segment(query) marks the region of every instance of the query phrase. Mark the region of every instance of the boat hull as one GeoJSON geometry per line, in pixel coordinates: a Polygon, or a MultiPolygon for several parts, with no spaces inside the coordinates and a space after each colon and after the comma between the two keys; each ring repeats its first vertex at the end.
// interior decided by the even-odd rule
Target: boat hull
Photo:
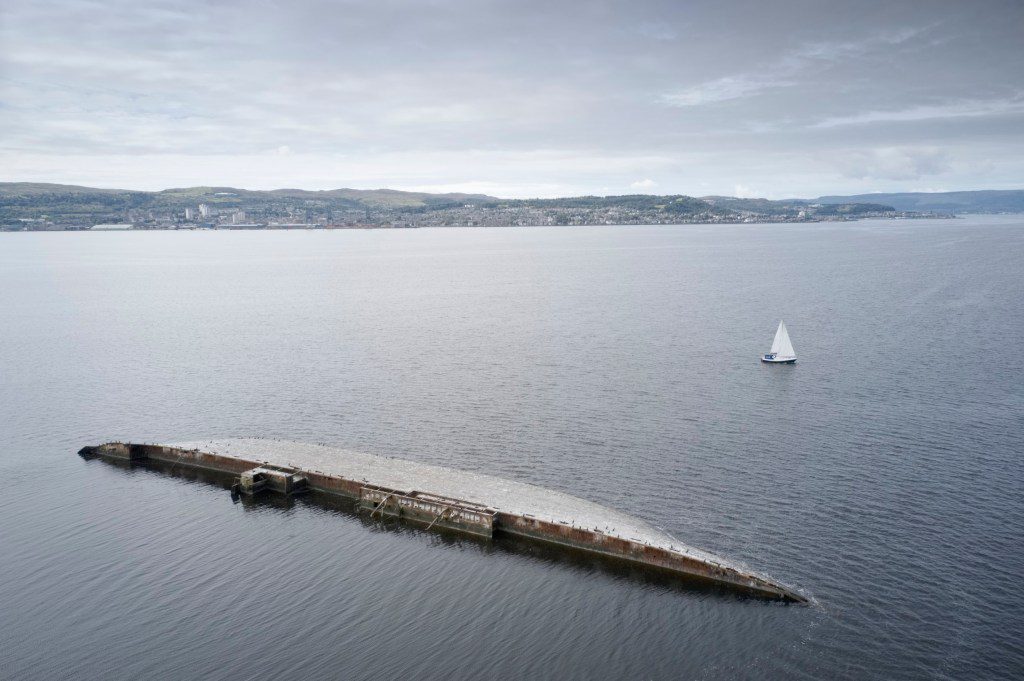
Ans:
{"type": "Polygon", "coordinates": [[[778,359],[771,359],[764,357],[760,357],[762,363],[777,364],[793,364],[796,362],[796,358],[778,359]]]}

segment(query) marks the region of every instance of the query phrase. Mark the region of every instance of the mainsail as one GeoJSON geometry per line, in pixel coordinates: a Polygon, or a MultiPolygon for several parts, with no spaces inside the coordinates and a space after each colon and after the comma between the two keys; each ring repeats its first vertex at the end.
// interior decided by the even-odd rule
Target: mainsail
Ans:
{"type": "Polygon", "coordinates": [[[789,337],[788,332],[783,321],[781,320],[773,341],[770,352],[780,358],[788,358],[795,357],[795,352],[789,337]]]}

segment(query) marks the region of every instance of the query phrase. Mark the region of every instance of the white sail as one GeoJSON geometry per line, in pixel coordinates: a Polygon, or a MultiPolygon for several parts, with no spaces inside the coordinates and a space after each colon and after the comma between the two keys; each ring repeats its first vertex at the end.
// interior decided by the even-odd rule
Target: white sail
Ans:
{"type": "Polygon", "coordinates": [[[773,341],[770,352],[780,358],[795,358],[795,352],[789,337],[788,332],[783,321],[781,320],[773,341]]]}

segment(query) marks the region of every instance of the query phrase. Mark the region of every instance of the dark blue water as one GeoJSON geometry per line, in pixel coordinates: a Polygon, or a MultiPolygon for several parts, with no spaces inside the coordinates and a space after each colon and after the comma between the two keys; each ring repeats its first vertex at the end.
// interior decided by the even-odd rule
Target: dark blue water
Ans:
{"type": "Polygon", "coordinates": [[[1024,674],[1024,351],[1024,218],[1003,217],[826,225],[481,229],[322,232],[0,234],[0,677],[7,679],[352,678],[356,679],[1011,678],[1024,674]],[[366,519],[310,500],[235,504],[217,483],[79,459],[78,447],[114,439],[170,441],[254,435],[320,442],[501,475],[565,491],[634,513],[691,544],[743,561],[815,596],[812,607],[788,607],[676,586],[528,548],[458,539],[366,519]],[[800,359],[796,366],[759,365],[780,318],[785,319],[800,359]]]}

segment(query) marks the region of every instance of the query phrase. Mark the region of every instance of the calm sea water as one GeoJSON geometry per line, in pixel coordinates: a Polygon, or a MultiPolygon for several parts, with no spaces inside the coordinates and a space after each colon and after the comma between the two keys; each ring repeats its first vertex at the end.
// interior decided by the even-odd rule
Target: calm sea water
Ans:
{"type": "Polygon", "coordinates": [[[1024,217],[991,217],[943,221],[865,222],[843,225],[546,228],[383,231],[0,234],[0,677],[7,679],[353,678],[358,679],[1019,678],[1024,672],[1024,217]],[[345,506],[271,500],[235,504],[217,483],[81,459],[77,448],[112,439],[167,441],[254,435],[333,444],[526,480],[627,510],[690,543],[746,562],[815,596],[813,607],[790,607],[675,586],[504,541],[488,544],[365,520],[345,506]],[[801,358],[796,366],[759,365],[781,317],[801,358]]]}

